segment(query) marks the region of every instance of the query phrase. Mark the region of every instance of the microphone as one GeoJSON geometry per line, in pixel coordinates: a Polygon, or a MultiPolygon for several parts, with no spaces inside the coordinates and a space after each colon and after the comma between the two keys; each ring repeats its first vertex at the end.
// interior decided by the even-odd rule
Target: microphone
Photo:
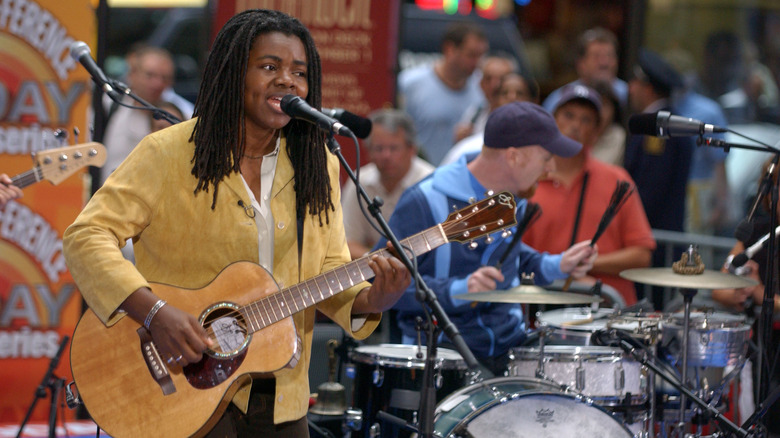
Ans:
{"type": "Polygon", "coordinates": [[[89,47],[84,41],[74,41],[70,47],[70,54],[72,58],[82,64],[82,65],[89,73],[95,83],[105,91],[112,99],[116,100],[121,96],[113,88],[109,80],[100,68],[95,62],[91,56],[91,52],[89,47]]]}
{"type": "Polygon", "coordinates": [[[336,120],[311,107],[306,101],[298,96],[288,94],[283,97],[281,101],[281,108],[285,113],[293,118],[303,120],[316,125],[324,131],[344,136],[350,136],[354,135],[351,130],[336,120]]]}
{"type": "Polygon", "coordinates": [[[726,128],[720,127],[694,119],[673,115],[667,111],[659,111],[656,113],[647,113],[634,115],[630,117],[628,125],[630,134],[654,136],[664,138],[675,137],[695,136],[707,134],[727,132],[726,128]]]}
{"type": "MultiPolygon", "coordinates": [[[[727,269],[732,273],[742,266],[749,260],[760,250],[764,247],[771,234],[767,233],[755,243],[749,247],[743,252],[739,253],[729,260],[727,258],[727,269]]],[[[775,237],[780,236],[780,226],[777,226],[774,233],[775,237]]]]}
{"type": "Polygon", "coordinates": [[[334,109],[323,108],[322,113],[337,120],[350,129],[354,133],[356,137],[363,139],[367,138],[370,134],[372,129],[372,122],[369,118],[362,117],[344,109],[340,108],[332,108],[334,109]]]}

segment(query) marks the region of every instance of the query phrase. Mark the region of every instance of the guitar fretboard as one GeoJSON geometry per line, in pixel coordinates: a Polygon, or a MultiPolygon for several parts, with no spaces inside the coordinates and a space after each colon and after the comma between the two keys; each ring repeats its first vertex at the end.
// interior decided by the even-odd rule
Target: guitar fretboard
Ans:
{"type": "MultiPolygon", "coordinates": [[[[249,331],[253,333],[306,308],[310,307],[355,285],[374,277],[374,272],[370,269],[368,262],[371,255],[368,255],[288,288],[242,307],[240,312],[247,317],[249,331]]],[[[449,242],[440,224],[401,241],[402,247],[411,249],[411,257],[415,257],[430,251],[449,242]]],[[[384,249],[371,254],[388,255],[388,250],[384,249]]]]}
{"type": "Polygon", "coordinates": [[[11,178],[12,184],[20,188],[24,188],[39,181],[43,178],[39,166],[32,169],[17,175],[11,178]]]}

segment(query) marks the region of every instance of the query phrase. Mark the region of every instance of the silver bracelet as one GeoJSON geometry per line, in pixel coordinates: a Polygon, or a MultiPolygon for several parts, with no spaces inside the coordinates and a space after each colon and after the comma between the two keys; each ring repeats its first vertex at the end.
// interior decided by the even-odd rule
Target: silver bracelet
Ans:
{"type": "Polygon", "coordinates": [[[150,310],[145,319],[143,324],[146,329],[150,331],[150,325],[153,318],[156,314],[166,303],[166,301],[159,299],[150,310]]]}

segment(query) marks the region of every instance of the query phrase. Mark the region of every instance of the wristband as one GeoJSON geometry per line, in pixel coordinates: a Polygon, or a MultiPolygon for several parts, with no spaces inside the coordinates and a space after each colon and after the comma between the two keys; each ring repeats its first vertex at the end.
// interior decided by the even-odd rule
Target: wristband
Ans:
{"type": "Polygon", "coordinates": [[[166,301],[159,299],[150,310],[145,319],[143,324],[146,329],[150,331],[150,324],[153,318],[156,314],[166,303],[166,301]]]}

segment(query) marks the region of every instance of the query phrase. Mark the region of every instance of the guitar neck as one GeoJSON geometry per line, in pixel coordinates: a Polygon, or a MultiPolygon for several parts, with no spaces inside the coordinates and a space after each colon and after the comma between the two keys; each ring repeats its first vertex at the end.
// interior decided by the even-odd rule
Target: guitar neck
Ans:
{"type": "Polygon", "coordinates": [[[17,175],[11,178],[13,185],[22,189],[39,181],[42,179],[42,175],[40,173],[39,168],[36,167],[32,169],[17,175]]]}
{"type": "MultiPolygon", "coordinates": [[[[386,248],[373,253],[288,288],[283,289],[279,292],[244,306],[241,311],[246,317],[249,324],[248,328],[251,332],[255,332],[278,321],[288,317],[299,311],[312,306],[366,280],[373,278],[375,274],[368,265],[369,258],[375,254],[386,256],[390,254],[386,248]]],[[[401,241],[402,247],[410,249],[414,257],[428,252],[449,242],[441,226],[438,225],[401,241]]]]}

